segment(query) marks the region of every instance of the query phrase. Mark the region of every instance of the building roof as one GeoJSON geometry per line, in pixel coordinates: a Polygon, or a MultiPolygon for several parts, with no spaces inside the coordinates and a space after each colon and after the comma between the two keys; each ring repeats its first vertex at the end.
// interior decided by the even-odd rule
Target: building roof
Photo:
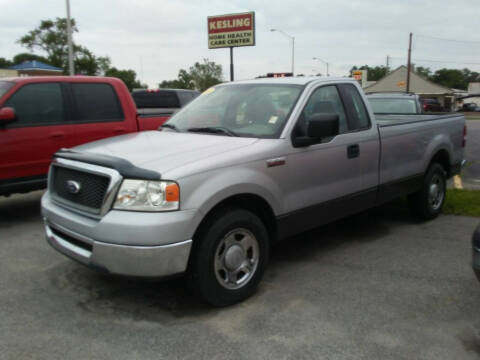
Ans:
{"type": "Polygon", "coordinates": [[[35,70],[54,71],[63,72],[63,69],[46,64],[39,61],[34,60],[32,61],[26,61],[22,63],[17,65],[11,66],[7,69],[16,70],[35,70]]]}
{"type": "MultiPolygon", "coordinates": [[[[395,70],[372,85],[364,88],[365,93],[376,92],[390,92],[406,90],[407,67],[403,65],[395,70]]],[[[454,92],[450,89],[429,81],[413,71],[410,71],[410,92],[422,95],[422,94],[435,95],[451,94],[454,92]]]]}

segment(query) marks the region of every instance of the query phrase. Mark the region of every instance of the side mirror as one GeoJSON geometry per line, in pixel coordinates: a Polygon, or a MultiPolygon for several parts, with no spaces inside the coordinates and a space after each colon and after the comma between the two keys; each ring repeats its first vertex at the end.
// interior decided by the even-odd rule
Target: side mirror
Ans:
{"type": "Polygon", "coordinates": [[[304,147],[312,145],[318,143],[320,143],[322,139],[335,136],[339,134],[339,118],[338,114],[330,113],[317,113],[312,116],[308,121],[307,126],[307,136],[293,138],[292,141],[294,147],[304,147]]]}
{"type": "Polygon", "coordinates": [[[331,137],[335,136],[339,134],[339,118],[338,114],[329,113],[315,114],[309,119],[307,125],[307,136],[313,138],[322,138],[331,137]]]}
{"type": "Polygon", "coordinates": [[[9,107],[4,107],[0,109],[0,125],[5,125],[14,121],[15,121],[16,117],[15,111],[13,108],[9,107]]]}

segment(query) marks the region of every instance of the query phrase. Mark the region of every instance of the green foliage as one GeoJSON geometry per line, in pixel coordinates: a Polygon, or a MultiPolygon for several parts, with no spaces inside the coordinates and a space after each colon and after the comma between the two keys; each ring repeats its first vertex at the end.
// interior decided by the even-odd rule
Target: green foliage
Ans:
{"type": "Polygon", "coordinates": [[[4,68],[8,68],[8,67],[13,65],[13,63],[9,60],[5,58],[1,57],[0,58],[0,69],[4,68]]]}
{"type": "Polygon", "coordinates": [[[387,70],[386,66],[379,66],[371,67],[367,65],[360,66],[362,67],[353,66],[350,71],[350,75],[353,71],[358,70],[367,70],[367,80],[370,81],[377,81],[387,75],[387,70]]]}
{"type": "MultiPolygon", "coordinates": [[[[68,48],[67,25],[66,18],[57,18],[54,20],[43,20],[38,27],[30,31],[16,42],[24,46],[31,51],[39,50],[47,54],[47,58],[36,55],[30,54],[20,54],[22,59],[37,60],[31,57],[38,57],[38,60],[57,67],[64,69],[64,73],[68,73],[68,48]]],[[[107,57],[97,57],[89,50],[85,46],[78,45],[73,42],[74,63],[75,73],[83,75],[102,75],[110,66],[110,59],[107,57]]],[[[71,18],[72,33],[78,32],[75,20],[71,18]]]]}
{"type": "Polygon", "coordinates": [[[436,71],[429,79],[434,82],[446,87],[467,90],[469,82],[480,82],[480,74],[476,72],[473,72],[466,68],[462,70],[454,69],[448,69],[444,68],[436,71]]]}
{"type": "Polygon", "coordinates": [[[162,81],[159,85],[160,88],[164,88],[185,89],[194,89],[194,85],[192,76],[185,70],[181,69],[178,74],[178,78],[174,80],[166,80],[162,81]]]}
{"type": "Polygon", "coordinates": [[[134,88],[145,88],[148,86],[144,84],[142,84],[137,80],[136,79],[136,72],[132,70],[120,70],[113,67],[106,70],[105,75],[106,76],[111,77],[115,77],[121,79],[126,85],[131,92],[134,88]]]}
{"type": "MultiPolygon", "coordinates": [[[[19,54],[14,59],[16,63],[28,60],[38,60],[48,64],[62,68],[64,73],[68,73],[68,48],[67,25],[66,18],[57,18],[54,20],[43,20],[38,27],[28,33],[17,41],[31,51],[39,50],[47,54],[47,58],[36,55],[30,54],[19,54]]],[[[111,66],[111,61],[109,57],[97,56],[85,47],[77,44],[73,42],[74,62],[75,73],[82,75],[101,75],[115,77],[119,78],[124,81],[127,86],[130,90],[137,87],[143,87],[137,79],[135,71],[131,70],[121,70],[111,66]]],[[[72,32],[78,32],[75,20],[71,18],[72,32]]]]}
{"type": "MultiPolygon", "coordinates": [[[[480,82],[480,75],[478,72],[474,72],[466,68],[462,70],[456,69],[447,69],[445,68],[432,72],[431,68],[419,66],[413,70],[422,77],[435,83],[446,87],[467,90],[469,82],[480,82]]],[[[360,67],[354,66],[351,68],[350,73],[355,70],[368,70],[367,76],[369,81],[377,81],[384,77],[387,74],[385,66],[378,66],[372,67],[365,65],[360,67]]]]}
{"type": "Polygon", "coordinates": [[[188,72],[183,69],[180,70],[176,80],[168,80],[162,81],[159,85],[160,88],[196,89],[200,91],[203,91],[223,81],[223,73],[222,66],[213,62],[207,60],[209,59],[204,59],[202,63],[197,62],[192,66],[190,67],[188,72]]]}
{"type": "Polygon", "coordinates": [[[450,189],[447,193],[446,201],[443,210],[445,214],[461,215],[466,216],[473,216],[480,217],[480,191],[466,190],[454,189],[450,189]]]}
{"type": "MultiPolygon", "coordinates": [[[[68,52],[67,29],[67,25],[66,18],[57,18],[54,20],[42,20],[39,26],[22,37],[17,42],[31,51],[40,50],[46,53],[50,64],[54,66],[66,69],[68,68],[68,52]]],[[[72,33],[78,32],[74,19],[71,20],[72,29],[72,33]]],[[[74,44],[73,47],[75,53],[82,50],[79,46],[74,44]]]]}
{"type": "Polygon", "coordinates": [[[416,67],[414,70],[416,73],[425,78],[431,80],[432,72],[430,68],[425,68],[427,67],[418,66],[420,67],[416,67]]]}

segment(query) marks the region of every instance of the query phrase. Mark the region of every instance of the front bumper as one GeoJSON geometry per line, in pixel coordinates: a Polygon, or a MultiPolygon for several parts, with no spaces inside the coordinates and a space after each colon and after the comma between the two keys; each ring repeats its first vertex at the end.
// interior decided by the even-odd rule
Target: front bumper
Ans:
{"type": "Polygon", "coordinates": [[[91,268],[112,274],[145,277],[160,277],[178,274],[186,270],[192,243],[193,227],[196,211],[179,211],[167,213],[136,213],[124,211],[111,211],[99,220],[89,218],[66,209],[52,202],[47,193],[42,197],[42,213],[44,218],[47,241],[54,248],[63,254],[91,268]]]}

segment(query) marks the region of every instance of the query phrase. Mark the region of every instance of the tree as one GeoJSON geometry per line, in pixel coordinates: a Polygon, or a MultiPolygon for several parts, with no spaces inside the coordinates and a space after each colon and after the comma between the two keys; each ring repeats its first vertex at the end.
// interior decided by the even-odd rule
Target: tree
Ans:
{"type": "MultiPolygon", "coordinates": [[[[68,48],[67,25],[66,18],[57,18],[54,20],[45,20],[41,21],[40,26],[35,29],[30,31],[16,42],[24,46],[31,51],[40,50],[47,54],[46,61],[41,61],[63,69],[66,74],[68,71],[68,48]]],[[[74,56],[74,65],[76,73],[84,75],[96,75],[103,74],[110,66],[110,59],[107,57],[97,57],[89,50],[85,46],[78,45],[73,42],[72,45],[74,56]]],[[[75,20],[71,18],[72,32],[78,32],[75,20]]]]}
{"type": "Polygon", "coordinates": [[[196,62],[189,70],[195,89],[202,91],[207,89],[212,86],[222,82],[223,80],[223,75],[222,66],[209,61],[205,58],[203,64],[196,62]]]}
{"type": "MultiPolygon", "coordinates": [[[[17,42],[24,46],[31,51],[40,49],[46,53],[51,65],[65,69],[68,67],[68,54],[67,23],[66,18],[57,18],[54,20],[42,20],[39,27],[29,32],[18,40],[17,42]]],[[[75,20],[71,18],[72,32],[78,32],[76,25],[75,20]]],[[[79,46],[73,44],[74,52],[79,51],[79,46]]]]}
{"type": "Polygon", "coordinates": [[[113,68],[109,68],[105,73],[105,76],[114,77],[121,79],[126,85],[131,92],[134,88],[143,88],[147,87],[147,85],[139,83],[141,82],[136,79],[136,72],[133,70],[121,70],[115,68],[115,67],[111,67],[113,68]]]}
{"type": "Polygon", "coordinates": [[[371,67],[367,65],[360,66],[362,67],[353,66],[350,71],[350,75],[353,71],[358,70],[367,70],[367,80],[370,81],[377,81],[386,76],[387,74],[387,67],[382,65],[383,66],[379,66],[371,67]]]}
{"type": "Polygon", "coordinates": [[[178,78],[174,80],[166,80],[162,81],[159,85],[160,88],[165,88],[186,89],[194,89],[194,85],[192,76],[185,70],[181,69],[178,74],[178,78]]]}
{"type": "Polygon", "coordinates": [[[13,63],[9,60],[5,58],[1,57],[0,58],[0,69],[5,68],[7,68],[13,65],[13,63]]]}
{"type": "Polygon", "coordinates": [[[426,79],[431,80],[432,74],[432,73],[431,69],[426,67],[419,66],[415,68],[414,67],[414,72],[415,72],[426,79]]]}
{"type": "Polygon", "coordinates": [[[448,69],[444,68],[436,71],[435,72],[432,77],[432,80],[436,83],[449,88],[466,89],[468,85],[465,80],[464,75],[461,70],[455,69],[448,69]]]}
{"type": "Polygon", "coordinates": [[[182,68],[179,72],[176,80],[164,80],[158,86],[162,88],[196,89],[200,91],[204,91],[210,87],[223,81],[223,73],[222,66],[213,62],[208,61],[209,60],[204,58],[203,63],[196,62],[193,66],[190,67],[188,72],[182,68]]]}

